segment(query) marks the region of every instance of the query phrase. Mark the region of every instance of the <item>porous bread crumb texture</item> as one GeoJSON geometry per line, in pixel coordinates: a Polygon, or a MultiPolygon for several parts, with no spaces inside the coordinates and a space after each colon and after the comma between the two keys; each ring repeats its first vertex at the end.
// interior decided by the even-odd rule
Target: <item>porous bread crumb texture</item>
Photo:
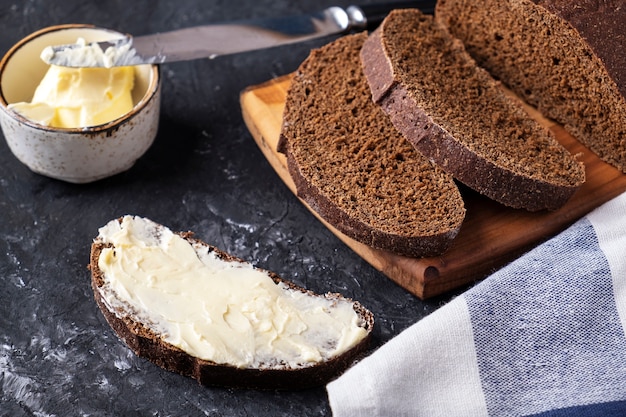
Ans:
{"type": "MultiPolygon", "coordinates": [[[[400,237],[417,237],[450,233],[456,234],[464,217],[465,210],[461,196],[452,178],[417,152],[393,126],[386,115],[373,101],[361,67],[359,51],[367,35],[363,33],[346,36],[311,53],[310,57],[302,64],[294,78],[287,98],[282,135],[302,175],[307,182],[348,216],[370,227],[400,237]]],[[[355,237],[350,229],[332,219],[326,219],[341,231],[355,237]]],[[[314,207],[320,202],[308,202],[314,207]]]]}
{"type": "MultiPolygon", "coordinates": [[[[570,133],[607,162],[626,172],[626,102],[622,94],[626,89],[626,74],[622,65],[614,69],[615,76],[611,77],[602,61],[575,27],[547,9],[564,11],[578,20],[581,29],[586,30],[605,54],[622,54],[626,41],[624,17],[626,9],[622,1],[594,2],[579,3],[549,0],[532,2],[528,0],[439,0],[435,17],[464,43],[468,51],[478,62],[530,104],[538,108],[541,113],[561,123],[570,133]],[[616,84],[620,71],[622,87],[616,84]]],[[[613,60],[614,56],[607,56],[606,62],[613,60]]]]}
{"type": "Polygon", "coordinates": [[[431,117],[433,122],[441,127],[465,147],[477,156],[517,175],[543,182],[570,187],[578,187],[584,180],[584,171],[579,162],[560,145],[552,133],[530,117],[520,104],[505,95],[497,82],[469,56],[462,43],[429,16],[413,10],[399,10],[392,13],[383,24],[381,37],[384,50],[393,67],[395,79],[404,86],[419,108],[431,117]]]}

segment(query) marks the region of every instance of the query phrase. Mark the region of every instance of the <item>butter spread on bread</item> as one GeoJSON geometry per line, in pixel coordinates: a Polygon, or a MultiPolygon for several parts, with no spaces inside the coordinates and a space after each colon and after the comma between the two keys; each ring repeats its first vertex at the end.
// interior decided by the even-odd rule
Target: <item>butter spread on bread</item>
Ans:
{"type": "Polygon", "coordinates": [[[295,369],[315,366],[346,354],[367,339],[371,330],[371,318],[352,301],[336,295],[319,296],[278,279],[271,273],[257,268],[248,263],[229,256],[207,244],[176,233],[163,226],[141,217],[125,216],[102,227],[94,243],[98,248],[96,257],[92,255],[92,271],[98,274],[94,287],[100,305],[120,319],[144,326],[156,341],[204,362],[241,369],[295,369]]]}
{"type": "Polygon", "coordinates": [[[306,294],[276,283],[264,272],[247,263],[225,262],[205,246],[191,244],[181,237],[166,229],[158,229],[147,219],[125,216],[121,223],[113,221],[99,231],[103,242],[114,245],[103,250],[97,264],[107,280],[101,291],[105,300],[111,307],[125,307],[136,312],[137,320],[148,323],[169,343],[182,349],[199,358],[242,367],[264,367],[286,362],[293,367],[320,361],[349,350],[367,334],[350,302],[339,302],[321,297],[310,297],[306,294]]]}

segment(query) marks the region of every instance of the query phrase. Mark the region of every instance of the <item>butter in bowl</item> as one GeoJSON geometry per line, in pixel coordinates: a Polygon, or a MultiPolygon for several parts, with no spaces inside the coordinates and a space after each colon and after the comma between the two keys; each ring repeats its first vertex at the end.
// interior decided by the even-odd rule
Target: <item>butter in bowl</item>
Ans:
{"type": "Polygon", "coordinates": [[[97,68],[71,68],[47,65],[40,57],[45,48],[51,45],[74,43],[78,41],[93,42],[125,36],[121,33],[88,25],[60,25],[46,28],[32,34],[20,41],[8,51],[0,63],[0,124],[8,146],[19,161],[38,174],[73,183],[88,183],[128,170],[151,146],[158,130],[161,86],[159,66],[155,65],[141,65],[129,67],[97,68]]]}

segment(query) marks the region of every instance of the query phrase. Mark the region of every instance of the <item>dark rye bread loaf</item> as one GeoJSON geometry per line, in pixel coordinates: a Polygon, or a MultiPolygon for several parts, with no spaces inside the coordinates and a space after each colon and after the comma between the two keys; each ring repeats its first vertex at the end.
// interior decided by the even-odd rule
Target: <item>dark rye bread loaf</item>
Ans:
{"type": "Polygon", "coordinates": [[[297,194],[326,221],[346,235],[371,247],[413,257],[431,256],[443,253],[458,232],[465,215],[464,203],[457,187],[452,178],[414,150],[393,126],[386,115],[372,101],[359,59],[359,52],[367,36],[361,33],[340,38],[334,42],[312,52],[299,68],[294,76],[287,96],[278,150],[286,154],[289,172],[297,187],[297,194]]]}
{"type": "Polygon", "coordinates": [[[451,36],[448,31],[430,17],[414,9],[393,11],[368,39],[361,52],[364,69],[374,99],[390,116],[394,124],[417,149],[459,180],[480,193],[507,206],[535,211],[545,209],[557,209],[565,203],[584,181],[585,175],[583,165],[559,144],[552,133],[530,117],[519,102],[506,96],[497,82],[468,55],[461,42],[451,36]]]}
{"type": "MultiPolygon", "coordinates": [[[[110,300],[105,300],[107,278],[99,266],[99,259],[104,249],[113,246],[98,236],[92,244],[90,258],[91,283],[96,302],[108,323],[120,339],[137,355],[144,358],[165,369],[195,379],[202,385],[238,388],[257,389],[295,390],[324,385],[340,374],[366,353],[374,324],[373,314],[358,302],[345,298],[341,294],[331,293],[318,295],[281,278],[276,274],[270,271],[259,270],[268,274],[275,283],[283,283],[288,289],[300,292],[309,297],[321,297],[333,302],[344,302],[351,303],[360,320],[360,326],[366,330],[366,335],[360,342],[344,353],[321,362],[294,367],[287,364],[269,364],[261,368],[239,367],[213,362],[195,357],[180,348],[165,341],[163,335],[156,333],[151,324],[137,320],[139,312],[117,306],[112,306],[110,300]]],[[[241,263],[246,268],[247,262],[195,238],[191,232],[175,233],[193,245],[202,246],[225,262],[241,263]]],[[[164,226],[156,224],[157,230],[166,230],[164,226]]]]}
{"type": "Polygon", "coordinates": [[[537,107],[543,114],[557,120],[575,137],[605,161],[626,172],[626,31],[626,2],[622,0],[589,0],[583,1],[561,0],[441,0],[437,2],[436,19],[464,42],[468,51],[478,62],[530,104],[537,107]]]}

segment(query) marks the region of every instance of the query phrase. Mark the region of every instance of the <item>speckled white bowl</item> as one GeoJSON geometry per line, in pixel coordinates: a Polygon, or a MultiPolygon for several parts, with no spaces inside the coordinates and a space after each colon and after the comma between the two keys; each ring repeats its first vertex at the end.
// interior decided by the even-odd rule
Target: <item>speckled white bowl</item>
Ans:
{"type": "Polygon", "coordinates": [[[88,25],[61,25],[46,28],[32,34],[20,41],[8,51],[0,63],[0,124],[5,138],[13,154],[34,172],[50,177],[74,183],[85,183],[95,181],[127,170],[143,155],[153,142],[158,129],[161,85],[159,67],[155,65],[144,65],[135,67],[135,85],[132,93],[135,105],[132,111],[117,119],[103,125],[81,128],[57,128],[44,126],[30,121],[7,107],[11,103],[31,100],[34,92],[49,67],[40,58],[41,51],[48,45],[74,43],[80,36],[87,41],[99,41],[123,36],[117,32],[88,25]]]}

